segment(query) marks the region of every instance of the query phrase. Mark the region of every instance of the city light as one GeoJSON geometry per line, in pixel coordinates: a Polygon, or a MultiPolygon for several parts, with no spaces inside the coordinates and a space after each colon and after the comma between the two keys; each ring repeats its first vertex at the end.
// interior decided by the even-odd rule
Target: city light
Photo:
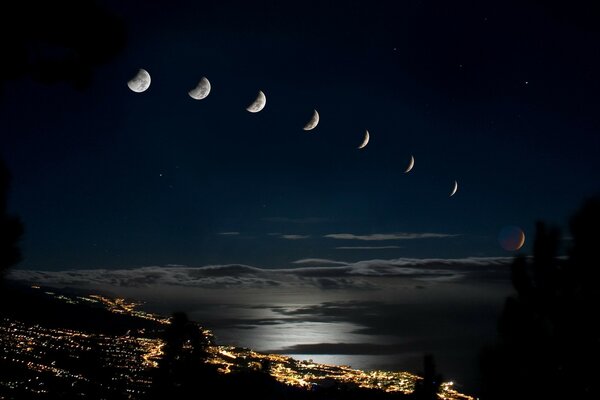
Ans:
{"type": "MultiPolygon", "coordinates": [[[[34,393],[46,393],[45,376],[60,380],[70,385],[100,385],[105,391],[125,393],[132,399],[141,398],[149,391],[152,384],[152,371],[159,366],[165,343],[161,338],[161,332],[171,320],[162,316],[138,310],[140,303],[129,301],[122,298],[110,298],[99,294],[71,297],[48,291],[47,295],[69,304],[96,304],[113,313],[131,316],[155,322],[157,328],[153,330],[139,329],[124,335],[111,335],[59,328],[50,328],[6,318],[0,319],[0,347],[3,359],[32,373],[17,375],[3,383],[7,388],[34,393]],[[109,381],[93,382],[86,370],[70,360],[82,360],[93,354],[93,364],[112,372],[109,381]]],[[[212,365],[223,374],[247,370],[261,370],[271,375],[281,383],[310,390],[317,387],[345,386],[349,388],[364,388],[408,394],[414,391],[416,382],[423,378],[407,372],[374,370],[364,371],[344,366],[320,364],[277,354],[264,354],[245,348],[230,346],[216,345],[211,331],[197,326],[207,345],[205,362],[212,365]]],[[[474,398],[460,393],[454,389],[453,382],[445,382],[441,386],[438,396],[441,400],[474,400],[474,398]]]]}

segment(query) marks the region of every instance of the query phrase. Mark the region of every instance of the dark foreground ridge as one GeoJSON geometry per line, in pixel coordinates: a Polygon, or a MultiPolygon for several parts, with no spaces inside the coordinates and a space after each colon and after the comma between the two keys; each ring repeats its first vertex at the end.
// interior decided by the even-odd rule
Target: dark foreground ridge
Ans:
{"type": "MultiPolygon", "coordinates": [[[[180,399],[196,398],[204,393],[218,393],[222,396],[243,396],[251,392],[262,398],[295,399],[355,399],[393,399],[426,398],[426,379],[407,372],[363,371],[344,366],[333,366],[298,360],[278,354],[262,354],[246,348],[217,345],[211,332],[188,320],[184,314],[175,314],[171,319],[137,310],[138,303],[74,290],[31,287],[11,283],[3,288],[0,315],[0,399],[68,399],[75,398],[146,399],[171,397],[180,399]]],[[[441,383],[439,399],[470,399],[453,389],[451,382],[441,383]]]]}

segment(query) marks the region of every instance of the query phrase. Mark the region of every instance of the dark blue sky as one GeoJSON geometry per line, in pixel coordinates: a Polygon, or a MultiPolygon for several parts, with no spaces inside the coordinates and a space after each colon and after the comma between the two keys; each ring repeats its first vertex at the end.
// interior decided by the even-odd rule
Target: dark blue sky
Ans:
{"type": "MultiPolygon", "coordinates": [[[[80,91],[67,83],[42,84],[26,76],[4,82],[0,112],[2,138],[0,152],[14,174],[10,208],[21,216],[26,226],[23,268],[119,267],[170,264],[194,265],[240,263],[269,267],[286,266],[296,259],[313,257],[352,261],[396,257],[437,258],[510,255],[498,245],[497,234],[504,225],[518,225],[531,239],[536,219],[563,223],[585,198],[599,191],[599,154],[600,32],[594,22],[597,11],[577,2],[563,5],[532,1],[475,2],[417,1],[397,2],[329,1],[181,2],[175,5],[153,2],[103,2],[105,8],[123,20],[128,40],[116,57],[94,69],[91,84],[80,91]],[[358,235],[438,233],[448,237],[382,240],[335,239],[323,236],[338,233],[358,235]],[[142,94],[131,93],[126,84],[140,67],[152,75],[152,86],[142,94]],[[212,91],[204,101],[194,101],[186,94],[203,75],[211,81],[212,91]],[[267,107],[257,115],[244,111],[259,89],[267,94],[267,107]],[[305,132],[301,129],[316,107],[322,118],[316,130],[305,132]],[[371,142],[364,150],[356,150],[366,128],[371,132],[371,142]],[[412,173],[403,174],[411,154],[417,159],[412,173]],[[447,198],[455,178],[460,183],[457,195],[447,198]],[[387,247],[383,249],[351,249],[347,247],[387,247]]],[[[62,46],[49,46],[50,57],[61,56],[62,46]]]]}

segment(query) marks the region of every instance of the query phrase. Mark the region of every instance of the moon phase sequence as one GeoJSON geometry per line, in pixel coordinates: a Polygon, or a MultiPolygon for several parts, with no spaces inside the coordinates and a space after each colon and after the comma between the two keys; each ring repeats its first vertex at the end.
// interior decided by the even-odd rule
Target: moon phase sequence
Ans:
{"type": "Polygon", "coordinates": [[[129,89],[136,93],[141,93],[147,90],[150,86],[151,82],[151,78],[149,73],[144,69],[139,69],[136,75],[126,83],[129,89]]]}
{"type": "MultiPolygon", "coordinates": [[[[130,90],[136,93],[141,93],[147,90],[151,84],[151,77],[147,70],[143,69],[139,69],[135,76],[128,81],[127,85],[130,90]]],[[[187,92],[192,99],[199,100],[205,99],[210,94],[211,88],[210,82],[206,77],[202,77],[196,86],[187,92]]],[[[260,89],[255,99],[251,104],[246,107],[247,112],[257,113],[263,110],[266,105],[266,94],[260,89]]],[[[310,119],[303,127],[303,131],[310,131],[317,127],[320,120],[320,116],[317,110],[315,109],[310,119]]],[[[368,144],[370,140],[370,133],[366,129],[362,142],[356,149],[364,149],[368,144]]],[[[404,173],[409,173],[414,167],[415,163],[415,159],[412,154],[409,163],[404,173]]],[[[454,185],[449,197],[453,197],[457,193],[458,187],[457,181],[454,181],[454,185]]]]}
{"type": "Polygon", "coordinates": [[[318,110],[314,110],[313,116],[311,118],[305,125],[302,130],[309,131],[315,128],[318,124],[320,119],[319,114],[317,111],[318,110]]]}
{"type": "Polygon", "coordinates": [[[362,149],[366,147],[369,142],[370,138],[370,135],[368,129],[367,131],[366,129],[365,134],[363,141],[358,147],[358,149],[362,149]]]}
{"type": "Polygon", "coordinates": [[[209,81],[206,77],[202,77],[197,86],[188,92],[188,95],[192,98],[196,100],[200,100],[206,98],[209,94],[211,89],[211,85],[209,81]]]}
{"type": "Polygon", "coordinates": [[[252,113],[257,113],[264,109],[264,108],[266,104],[266,97],[265,95],[260,89],[256,98],[246,109],[248,111],[252,113]]]}

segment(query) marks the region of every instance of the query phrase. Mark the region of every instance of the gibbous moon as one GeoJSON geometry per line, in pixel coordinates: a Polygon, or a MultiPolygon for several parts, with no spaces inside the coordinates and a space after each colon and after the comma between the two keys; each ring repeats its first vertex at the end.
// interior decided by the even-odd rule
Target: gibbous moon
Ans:
{"type": "Polygon", "coordinates": [[[367,129],[365,132],[365,135],[363,141],[359,147],[358,148],[358,149],[362,149],[368,145],[370,139],[370,135],[367,129]]]}
{"type": "Polygon", "coordinates": [[[189,96],[194,99],[199,100],[206,98],[209,94],[211,89],[211,85],[209,81],[206,77],[202,77],[197,86],[188,92],[189,96]]]}
{"type": "Polygon", "coordinates": [[[414,166],[415,161],[414,156],[411,155],[411,159],[408,166],[404,172],[405,173],[407,173],[411,171],[414,166]]]}
{"type": "Polygon", "coordinates": [[[505,250],[510,251],[515,251],[521,249],[525,242],[525,235],[522,229],[513,225],[502,228],[498,236],[498,240],[500,244],[505,250]]]}
{"type": "Polygon", "coordinates": [[[260,89],[256,98],[253,103],[252,103],[245,109],[248,111],[252,113],[257,113],[259,112],[265,107],[266,103],[266,97],[265,95],[260,89]]]}
{"type": "Polygon", "coordinates": [[[314,110],[313,116],[311,118],[306,124],[303,128],[303,130],[308,131],[314,129],[318,124],[320,119],[317,110],[314,110]]]}
{"type": "Polygon", "coordinates": [[[146,91],[149,87],[151,83],[151,78],[149,73],[144,69],[140,69],[135,76],[126,83],[129,89],[136,93],[140,93],[146,91]]]}
{"type": "Polygon", "coordinates": [[[456,193],[458,188],[458,184],[456,180],[454,181],[454,185],[453,189],[450,194],[449,197],[451,197],[456,193]]]}

